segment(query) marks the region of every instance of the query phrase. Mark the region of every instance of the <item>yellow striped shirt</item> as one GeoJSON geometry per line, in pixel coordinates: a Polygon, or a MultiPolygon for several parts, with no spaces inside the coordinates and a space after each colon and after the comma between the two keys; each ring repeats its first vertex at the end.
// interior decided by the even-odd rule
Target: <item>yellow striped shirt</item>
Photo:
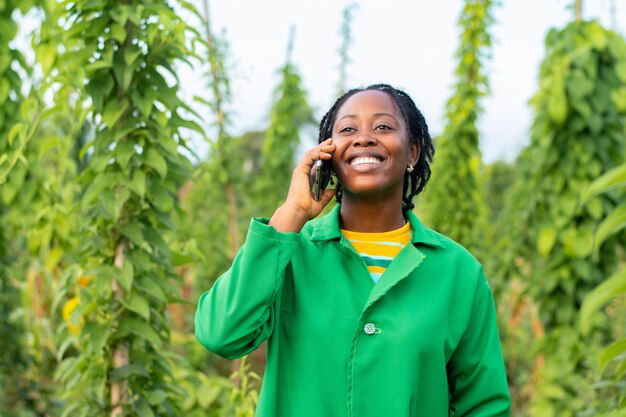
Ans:
{"type": "Polygon", "coordinates": [[[377,233],[366,233],[341,230],[342,234],[350,241],[355,250],[364,260],[374,282],[378,281],[389,265],[404,246],[410,242],[412,237],[412,230],[408,221],[402,228],[387,232],[377,233]]]}

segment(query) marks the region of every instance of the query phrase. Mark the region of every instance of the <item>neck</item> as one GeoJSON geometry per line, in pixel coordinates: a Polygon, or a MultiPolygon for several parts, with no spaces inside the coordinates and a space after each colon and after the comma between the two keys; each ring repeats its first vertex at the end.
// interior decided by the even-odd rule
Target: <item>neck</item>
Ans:
{"type": "Polygon", "coordinates": [[[385,232],[401,228],[405,223],[402,207],[402,203],[400,199],[388,200],[356,200],[343,193],[340,214],[340,222],[343,229],[356,232],[375,233],[385,232]]]}

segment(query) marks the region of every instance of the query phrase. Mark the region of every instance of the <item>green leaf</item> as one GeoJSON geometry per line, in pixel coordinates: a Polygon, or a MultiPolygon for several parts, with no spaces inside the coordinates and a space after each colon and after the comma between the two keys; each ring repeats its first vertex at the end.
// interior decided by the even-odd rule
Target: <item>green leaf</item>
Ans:
{"type": "Polygon", "coordinates": [[[593,249],[593,229],[588,225],[577,228],[575,236],[573,240],[573,248],[574,252],[578,258],[584,258],[591,254],[593,249]]]}
{"type": "Polygon", "coordinates": [[[134,363],[136,364],[128,364],[116,369],[110,372],[110,376],[112,380],[122,380],[130,378],[132,376],[141,376],[147,378],[150,376],[144,365],[134,363]]]}
{"type": "Polygon", "coordinates": [[[615,342],[603,349],[600,353],[599,358],[599,362],[600,368],[603,372],[609,362],[618,356],[626,354],[626,339],[622,339],[615,342]]]}
{"type": "Polygon", "coordinates": [[[549,227],[545,227],[540,230],[537,245],[539,253],[542,257],[548,257],[556,241],[557,234],[555,229],[549,227]]]}
{"type": "Polygon", "coordinates": [[[95,72],[100,69],[107,68],[111,68],[112,64],[113,63],[102,60],[98,60],[90,64],[85,67],[85,70],[87,74],[91,74],[95,72]]]}
{"type": "Polygon", "coordinates": [[[54,64],[57,54],[57,48],[56,44],[41,44],[36,47],[35,52],[37,61],[42,65],[42,71],[44,75],[48,75],[54,64]]]}
{"type": "Polygon", "coordinates": [[[615,188],[626,186],[626,164],[623,164],[607,172],[591,183],[587,189],[583,193],[581,199],[583,204],[584,203],[597,194],[603,193],[615,188]]]}
{"type": "Polygon", "coordinates": [[[573,101],[578,101],[583,100],[587,96],[593,91],[594,85],[593,81],[588,78],[582,70],[574,70],[569,76],[566,85],[567,91],[569,95],[573,101]]]}
{"type": "Polygon", "coordinates": [[[130,189],[143,199],[145,195],[146,183],[146,175],[144,171],[140,169],[136,169],[133,173],[132,180],[128,185],[130,189]]]}
{"type": "Polygon", "coordinates": [[[91,343],[90,351],[95,354],[100,354],[104,349],[111,334],[111,330],[108,326],[104,326],[96,323],[92,321],[88,321],[83,328],[82,333],[87,336],[91,343]]]}
{"type": "Polygon", "coordinates": [[[139,289],[152,296],[156,299],[161,302],[167,302],[167,298],[164,291],[161,287],[155,280],[155,279],[145,275],[141,282],[138,286],[139,289]]]}
{"type": "Polygon", "coordinates": [[[157,390],[150,391],[147,395],[147,399],[150,404],[154,406],[160,404],[165,401],[168,397],[168,393],[166,391],[159,389],[155,389],[157,390]]]}
{"type": "Polygon", "coordinates": [[[139,417],[155,417],[155,415],[150,406],[148,402],[145,398],[139,398],[134,404],[134,408],[135,408],[139,417]]]}
{"type": "Polygon", "coordinates": [[[145,240],[149,243],[160,252],[161,256],[168,256],[169,258],[170,253],[170,249],[169,247],[158,231],[153,228],[148,226],[144,230],[145,240]]]}
{"type": "Polygon", "coordinates": [[[626,205],[622,205],[618,207],[600,224],[596,233],[594,245],[597,251],[607,238],[616,233],[623,228],[626,227],[626,205]]]}
{"type": "Polygon", "coordinates": [[[110,180],[109,176],[105,175],[98,175],[94,181],[89,185],[82,199],[82,203],[83,207],[89,207],[97,197],[101,195],[104,190],[110,185],[110,180]]]}
{"type": "Polygon", "coordinates": [[[169,192],[167,188],[158,183],[153,182],[150,187],[149,195],[151,196],[151,201],[154,206],[160,210],[165,213],[169,213],[173,210],[174,206],[175,197],[169,192]]]}
{"type": "Polygon", "coordinates": [[[107,103],[102,115],[103,120],[109,128],[114,129],[115,125],[120,118],[128,108],[129,104],[127,100],[123,99],[124,100],[112,100],[107,103]]]}
{"type": "Polygon", "coordinates": [[[567,101],[564,89],[563,88],[562,83],[555,82],[552,90],[548,98],[547,108],[550,118],[554,121],[559,125],[563,124],[567,117],[567,101]]]}
{"type": "Polygon", "coordinates": [[[127,167],[129,162],[132,157],[136,153],[134,143],[129,140],[123,140],[118,142],[114,151],[115,158],[121,168],[124,169],[127,167]]]}
{"type": "Polygon", "coordinates": [[[0,105],[2,105],[5,103],[9,96],[9,92],[11,88],[11,86],[9,82],[6,78],[0,78],[0,105]]]}
{"type": "Polygon", "coordinates": [[[109,13],[112,19],[121,26],[124,27],[129,16],[130,10],[126,7],[116,7],[118,8],[113,8],[109,13]]]}
{"type": "Polygon", "coordinates": [[[580,312],[580,327],[584,334],[589,333],[591,325],[591,316],[608,301],[626,292],[626,268],[623,268],[602,283],[588,294],[583,301],[580,312]]]}
{"type": "Polygon", "coordinates": [[[20,106],[20,115],[24,121],[31,121],[36,119],[39,108],[39,101],[34,97],[29,97],[23,101],[20,106]]]}
{"type": "Polygon", "coordinates": [[[150,309],[148,300],[144,297],[135,291],[132,291],[128,299],[124,298],[121,300],[122,304],[130,310],[136,313],[142,317],[149,322],[150,316],[150,309]]]}
{"type": "Polygon", "coordinates": [[[136,248],[130,251],[130,258],[135,268],[142,272],[146,272],[151,270],[152,266],[152,262],[150,258],[147,254],[143,249],[136,248]]]}
{"type": "Polygon", "coordinates": [[[131,291],[134,279],[134,268],[132,262],[124,262],[122,270],[115,274],[115,278],[119,283],[126,293],[128,293],[131,291]]]}
{"type": "Polygon", "coordinates": [[[102,77],[93,79],[87,84],[86,89],[93,101],[94,111],[98,112],[98,113],[102,112],[104,102],[104,98],[110,93],[113,88],[115,83],[113,77],[109,75],[102,77]]]}
{"type": "Polygon", "coordinates": [[[202,395],[198,395],[198,405],[203,409],[208,410],[211,405],[216,401],[223,389],[223,388],[209,380],[207,381],[203,381],[202,388],[202,395]]]}
{"type": "Polygon", "coordinates": [[[135,221],[132,221],[118,226],[118,230],[125,236],[131,240],[134,243],[139,246],[143,245],[144,240],[142,231],[142,227],[140,223],[135,221]]]}
{"type": "MultiPolygon", "coordinates": [[[[13,145],[15,139],[18,135],[23,138],[25,136],[26,130],[26,125],[22,123],[15,123],[11,128],[7,137],[8,144],[11,146],[13,145]]],[[[18,141],[21,143],[23,140],[18,141]]]]}
{"type": "Polygon", "coordinates": [[[144,117],[149,118],[151,114],[153,106],[153,98],[148,96],[144,96],[138,91],[136,90],[132,92],[131,96],[134,103],[139,109],[144,117]]]}
{"type": "Polygon", "coordinates": [[[151,167],[164,179],[167,174],[167,164],[165,159],[160,155],[156,149],[151,148],[147,151],[144,163],[151,167]]]}
{"type": "Polygon", "coordinates": [[[125,28],[121,25],[117,23],[113,23],[110,27],[111,32],[111,36],[120,44],[123,44],[126,39],[127,35],[125,28]]]}
{"type": "Polygon", "coordinates": [[[106,190],[100,195],[101,199],[102,206],[106,209],[112,220],[116,222],[120,217],[122,209],[124,205],[130,196],[130,189],[123,187],[115,190],[106,190]]]}
{"type": "Polygon", "coordinates": [[[158,350],[162,345],[162,341],[160,337],[156,331],[146,322],[136,318],[126,318],[120,322],[120,332],[123,334],[134,334],[144,339],[153,345],[158,350]]]}
{"type": "Polygon", "coordinates": [[[617,108],[618,111],[622,113],[626,112],[626,87],[621,87],[621,88],[611,91],[611,99],[617,108]]]}
{"type": "Polygon", "coordinates": [[[142,51],[139,47],[135,45],[130,45],[124,52],[124,60],[126,64],[126,65],[131,66],[140,55],[141,55],[142,51]]]}
{"type": "Polygon", "coordinates": [[[622,82],[626,84],[626,60],[622,60],[622,61],[617,62],[615,66],[615,71],[617,75],[622,82]]]}
{"type": "Polygon", "coordinates": [[[134,65],[128,65],[125,63],[120,51],[116,51],[114,55],[113,62],[113,72],[116,80],[120,88],[123,92],[127,92],[129,88],[132,81],[133,76],[135,67],[134,65]]]}
{"type": "Polygon", "coordinates": [[[607,33],[605,29],[601,25],[596,22],[591,22],[593,23],[587,26],[587,35],[593,46],[597,49],[602,50],[606,48],[607,44],[607,33]]]}

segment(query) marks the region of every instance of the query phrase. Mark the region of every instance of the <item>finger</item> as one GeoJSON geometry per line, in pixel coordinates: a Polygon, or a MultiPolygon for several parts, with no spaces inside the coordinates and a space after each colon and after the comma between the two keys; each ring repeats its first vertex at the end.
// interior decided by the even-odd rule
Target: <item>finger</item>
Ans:
{"type": "Polygon", "coordinates": [[[316,148],[309,151],[304,154],[299,164],[306,164],[309,168],[319,159],[327,160],[332,158],[332,154],[328,152],[324,152],[316,148]]]}
{"type": "Polygon", "coordinates": [[[322,195],[320,199],[319,203],[324,207],[328,204],[335,194],[336,193],[336,189],[332,188],[333,189],[326,189],[322,195]]]}

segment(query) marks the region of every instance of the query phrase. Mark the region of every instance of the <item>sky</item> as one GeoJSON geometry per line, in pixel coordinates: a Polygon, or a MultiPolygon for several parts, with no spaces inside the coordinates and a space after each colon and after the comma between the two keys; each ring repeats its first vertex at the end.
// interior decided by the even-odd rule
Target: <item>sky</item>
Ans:
{"type": "MultiPolygon", "coordinates": [[[[444,127],[445,103],[452,93],[453,75],[457,63],[454,56],[458,45],[460,32],[457,23],[464,1],[460,0],[264,0],[209,0],[213,30],[224,35],[229,44],[229,65],[233,92],[231,133],[236,135],[246,131],[266,128],[274,90],[280,81],[277,71],[286,62],[288,38],[291,26],[295,26],[295,39],[291,60],[299,71],[318,121],[333,103],[338,86],[340,61],[338,52],[341,42],[342,11],[348,4],[357,3],[352,22],[352,41],[349,51],[351,62],[348,67],[347,88],[383,82],[403,89],[411,95],[424,115],[433,136],[440,134],[444,127]]],[[[537,89],[538,69],[545,54],[544,41],[547,32],[551,27],[561,28],[574,18],[570,0],[502,0],[494,9],[495,22],[491,30],[494,44],[491,59],[486,62],[492,93],[482,101],[484,110],[479,122],[483,158],[487,163],[500,159],[512,160],[528,142],[532,113],[528,101],[537,89]]],[[[616,29],[623,35],[626,31],[626,0],[586,0],[582,15],[587,19],[596,18],[606,27],[616,29]]],[[[183,95],[188,99],[206,88],[199,69],[181,68],[183,95]]],[[[316,132],[310,132],[304,140],[314,143],[316,132]]],[[[196,150],[202,155],[206,150],[205,145],[197,144],[196,150]]],[[[200,11],[204,10],[201,0],[194,0],[200,11]]]]}

